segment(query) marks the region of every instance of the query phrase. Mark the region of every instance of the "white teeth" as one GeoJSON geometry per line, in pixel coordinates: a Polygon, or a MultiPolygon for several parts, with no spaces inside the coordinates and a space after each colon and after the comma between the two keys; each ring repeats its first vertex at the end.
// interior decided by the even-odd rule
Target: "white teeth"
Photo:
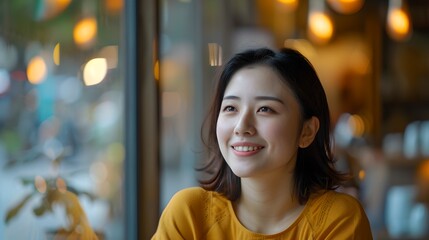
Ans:
{"type": "Polygon", "coordinates": [[[262,148],[263,147],[245,146],[236,146],[232,147],[237,151],[242,152],[248,152],[255,151],[262,148]]]}

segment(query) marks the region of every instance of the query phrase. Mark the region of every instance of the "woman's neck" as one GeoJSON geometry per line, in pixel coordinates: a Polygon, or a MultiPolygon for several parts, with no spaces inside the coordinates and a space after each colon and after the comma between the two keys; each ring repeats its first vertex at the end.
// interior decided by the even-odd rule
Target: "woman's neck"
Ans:
{"type": "Polygon", "coordinates": [[[240,198],[236,202],[234,206],[236,214],[242,224],[247,228],[252,231],[265,234],[272,234],[280,232],[287,228],[298,218],[304,207],[299,204],[298,198],[293,196],[293,182],[292,175],[288,176],[283,176],[282,179],[263,179],[241,179],[242,190],[240,198]]]}

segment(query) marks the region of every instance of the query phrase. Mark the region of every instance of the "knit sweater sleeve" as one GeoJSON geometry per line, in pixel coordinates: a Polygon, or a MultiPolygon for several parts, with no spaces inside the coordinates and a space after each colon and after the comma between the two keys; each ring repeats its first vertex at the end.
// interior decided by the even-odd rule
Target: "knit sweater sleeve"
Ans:
{"type": "Polygon", "coordinates": [[[207,198],[207,192],[201,188],[195,187],[178,191],[172,198],[164,210],[159,221],[157,230],[151,240],[182,239],[199,239],[205,229],[204,222],[206,222],[207,214],[206,200],[207,198]]]}

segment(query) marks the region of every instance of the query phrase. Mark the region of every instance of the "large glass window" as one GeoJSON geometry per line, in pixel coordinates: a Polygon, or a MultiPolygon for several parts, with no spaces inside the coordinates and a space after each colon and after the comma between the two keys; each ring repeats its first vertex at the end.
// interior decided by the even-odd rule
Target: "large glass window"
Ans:
{"type": "Polygon", "coordinates": [[[121,37],[123,0],[109,0],[87,1],[82,0],[34,1],[0,1],[0,219],[0,239],[47,239],[56,235],[83,236],[92,230],[101,239],[123,239],[123,223],[122,167],[125,155],[123,121],[124,76],[117,59],[122,48],[121,37]]]}

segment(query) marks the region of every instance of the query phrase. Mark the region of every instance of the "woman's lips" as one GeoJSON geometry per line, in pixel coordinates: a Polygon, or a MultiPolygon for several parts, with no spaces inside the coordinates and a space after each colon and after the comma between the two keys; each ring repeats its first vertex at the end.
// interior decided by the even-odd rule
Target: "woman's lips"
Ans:
{"type": "Polygon", "coordinates": [[[247,143],[237,143],[235,144],[234,144],[230,147],[232,148],[234,153],[239,156],[250,156],[256,154],[265,147],[262,146],[257,144],[247,143]]]}

